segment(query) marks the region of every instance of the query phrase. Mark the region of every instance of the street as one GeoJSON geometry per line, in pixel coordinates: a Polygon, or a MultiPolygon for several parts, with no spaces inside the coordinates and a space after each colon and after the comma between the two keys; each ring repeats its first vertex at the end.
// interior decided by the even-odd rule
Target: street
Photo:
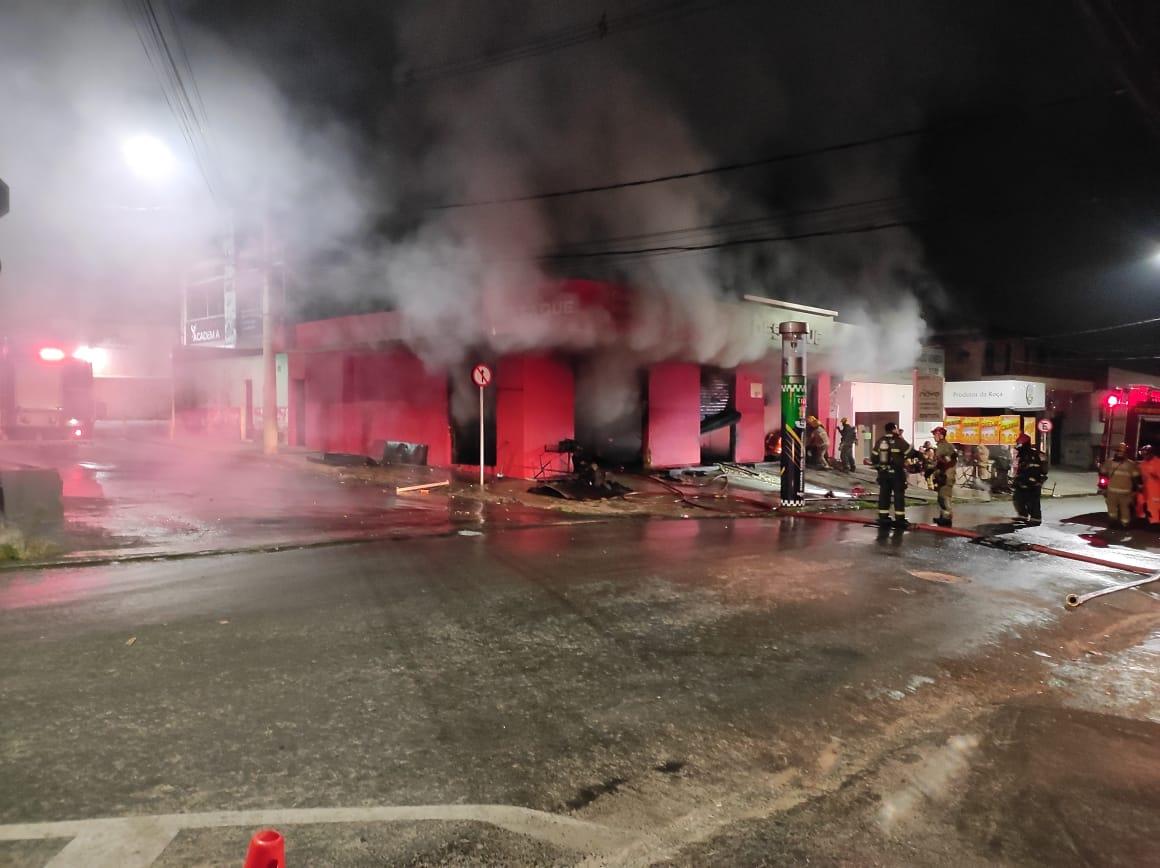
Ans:
{"type": "Polygon", "coordinates": [[[646,0],[347,2],[328,0],[15,0],[0,13],[0,794],[0,868],[369,868],[389,866],[1160,868],[1160,160],[1160,1],[927,3],[646,0]]]}
{"type": "Polygon", "coordinates": [[[1160,818],[1160,614],[1154,593],[1122,592],[1068,613],[1061,599],[1128,577],[1104,568],[923,533],[885,534],[858,524],[779,518],[573,522],[559,516],[541,522],[446,524],[443,532],[313,547],[0,573],[0,679],[5,725],[0,742],[0,864],[118,864],[239,864],[256,825],[275,825],[287,837],[291,865],[498,864],[1153,865],[1160,818]],[[114,845],[87,825],[67,833],[35,824],[121,817],[168,818],[140,826],[118,826],[114,845]],[[501,806],[531,810],[513,821],[501,806]]]}

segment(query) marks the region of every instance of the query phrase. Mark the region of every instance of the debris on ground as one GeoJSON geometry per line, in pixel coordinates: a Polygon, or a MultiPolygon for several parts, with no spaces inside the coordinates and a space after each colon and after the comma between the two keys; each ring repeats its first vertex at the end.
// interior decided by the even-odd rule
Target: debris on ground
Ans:
{"type": "Polygon", "coordinates": [[[308,460],[333,466],[350,467],[366,466],[370,467],[377,466],[378,462],[373,459],[361,454],[325,452],[318,458],[308,455],[308,460]]]}
{"type": "Polygon", "coordinates": [[[398,487],[396,489],[396,494],[400,494],[421,491],[426,494],[430,489],[449,486],[451,484],[447,479],[442,481],[435,481],[398,487]]]}
{"type": "Polygon", "coordinates": [[[597,500],[624,496],[633,494],[633,490],[617,482],[609,480],[602,485],[597,486],[576,478],[562,478],[541,483],[529,489],[529,493],[572,500],[597,500]]]}

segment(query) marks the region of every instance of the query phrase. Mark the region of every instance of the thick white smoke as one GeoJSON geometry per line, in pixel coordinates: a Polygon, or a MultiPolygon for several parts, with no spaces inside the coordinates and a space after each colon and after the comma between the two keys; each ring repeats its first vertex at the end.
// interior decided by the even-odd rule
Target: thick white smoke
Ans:
{"type": "MultiPolygon", "coordinates": [[[[670,357],[726,366],[759,359],[773,347],[767,336],[754,329],[737,298],[747,292],[836,307],[846,316],[878,327],[865,343],[841,348],[839,362],[862,370],[907,367],[924,332],[920,311],[900,274],[921,271],[916,246],[898,233],[695,253],[595,259],[552,259],[553,255],[601,239],[625,239],[623,247],[663,245],[670,231],[768,215],[760,205],[771,191],[747,190],[751,174],[714,175],[605,193],[479,208],[415,211],[415,202],[461,202],[685,171],[723,159],[703,144],[681,106],[632,54],[641,42],[600,41],[471,74],[401,86],[383,107],[398,134],[411,130],[419,148],[371,148],[349,129],[296,111],[252,59],[183,21],[182,30],[206,109],[215,198],[210,196],[146,58],[124,5],[116,0],[9,0],[0,34],[0,173],[13,186],[13,212],[0,223],[0,252],[5,258],[2,311],[33,314],[47,304],[83,313],[141,315],[148,305],[175,321],[180,274],[190,262],[217,252],[229,218],[251,235],[263,210],[271,214],[278,251],[294,268],[344,250],[328,270],[307,269],[299,277],[317,297],[388,303],[404,313],[412,343],[431,363],[452,364],[479,348],[503,352],[541,349],[596,350],[617,360],[605,373],[630,381],[635,366],[670,357]],[[635,289],[626,334],[600,305],[553,311],[551,285],[566,276],[612,279],[635,289]],[[179,156],[179,170],[161,184],[146,183],[129,172],[118,151],[125,135],[155,133],[179,156]],[[371,224],[385,216],[398,219],[390,241],[371,224]]],[[[450,1],[393,6],[400,71],[525,40],[586,13],[572,4],[513,3],[506,6],[450,1]]],[[[897,167],[849,159],[819,181],[822,205],[850,198],[849,188],[894,190],[897,167]]],[[[747,119],[744,129],[790,123],[773,104],[762,125],[747,119]]],[[[779,217],[762,225],[770,235],[801,228],[779,217]]]]}
{"type": "Polygon", "coordinates": [[[263,210],[272,214],[278,247],[299,261],[344,239],[361,237],[373,194],[353,138],[342,127],[307,125],[289,105],[266,75],[203,31],[186,24],[180,30],[197,76],[184,84],[205,106],[210,125],[202,132],[211,157],[205,178],[146,56],[126,5],[118,0],[6,0],[0,30],[0,174],[12,188],[12,212],[0,222],[0,255],[5,260],[0,286],[0,313],[9,328],[59,316],[104,321],[126,318],[177,323],[181,280],[185,270],[205,257],[218,256],[231,223],[244,236],[255,237],[263,210]],[[169,169],[142,176],[124,157],[125,142],[141,135],[161,141],[175,158],[169,169]]]}
{"type": "MultiPolygon", "coordinates": [[[[576,348],[629,350],[640,365],[663,358],[680,358],[728,367],[759,359],[773,348],[768,336],[757,331],[737,298],[749,292],[807,303],[839,302],[845,319],[866,324],[877,333],[838,349],[838,365],[853,370],[895,370],[913,363],[925,328],[919,307],[898,274],[920,270],[916,247],[909,238],[835,240],[825,245],[775,245],[759,265],[746,253],[719,251],[638,256],[595,261],[567,260],[534,266],[543,257],[591,239],[620,239],[625,247],[663,245],[667,236],[650,235],[765,215],[735,177],[706,176],[668,183],[574,197],[432,213],[412,239],[384,250],[384,293],[414,321],[439,325],[443,351],[485,343],[499,349],[576,348]],[[594,268],[634,287],[634,315],[627,335],[617,335],[597,310],[578,310],[568,318],[520,316],[521,300],[555,276],[594,268]],[[481,334],[477,320],[463,311],[512,310],[520,328],[481,334]],[[451,278],[440,265],[475,256],[482,264],[459,280],[451,278]]],[[[434,199],[453,202],[520,196],[542,191],[677,172],[715,163],[678,108],[612,45],[598,44],[465,76],[413,85],[403,95],[416,101],[415,119],[434,134],[418,176],[434,199]]],[[[528,17],[495,16],[490,8],[458,3],[455,29],[444,28],[446,9],[437,4],[413,3],[401,17],[401,69],[421,68],[433,59],[478,54],[481,46],[514,43],[549,27],[562,10],[550,4],[521,4],[528,17]]],[[[849,158],[822,198],[840,201],[851,189],[896,188],[896,165],[849,158]]],[[[792,227],[772,219],[760,231],[773,235],[792,227]]]]}

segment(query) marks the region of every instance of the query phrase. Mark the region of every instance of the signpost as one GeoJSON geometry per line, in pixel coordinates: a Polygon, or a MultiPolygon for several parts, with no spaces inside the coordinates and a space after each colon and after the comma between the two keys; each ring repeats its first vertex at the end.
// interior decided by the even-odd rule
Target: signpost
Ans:
{"type": "Polygon", "coordinates": [[[484,398],[484,390],[492,380],[492,371],[487,365],[481,363],[474,366],[472,370],[472,379],[479,389],[479,429],[480,433],[479,450],[480,486],[484,487],[485,441],[484,398]]]}
{"type": "Polygon", "coordinates": [[[1053,424],[1051,420],[1047,419],[1038,420],[1037,427],[1038,431],[1044,434],[1049,434],[1053,429],[1053,424]]]}

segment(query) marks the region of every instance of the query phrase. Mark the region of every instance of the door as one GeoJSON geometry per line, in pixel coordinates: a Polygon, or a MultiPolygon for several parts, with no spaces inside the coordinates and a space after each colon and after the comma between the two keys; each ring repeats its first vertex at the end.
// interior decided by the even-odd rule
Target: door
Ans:
{"type": "Polygon", "coordinates": [[[702,367],[700,377],[700,456],[702,464],[732,461],[735,447],[735,427],[737,419],[734,396],[735,376],[730,372],[710,367],[702,367]]]}
{"type": "Polygon", "coordinates": [[[885,435],[885,426],[888,422],[899,423],[899,414],[895,412],[877,412],[867,413],[855,412],[854,423],[858,430],[859,437],[856,449],[856,460],[860,463],[864,460],[869,458],[874,444],[880,436],[885,435]],[[868,431],[871,435],[868,439],[863,432],[868,431]]]}
{"type": "MultiPolygon", "coordinates": [[[[455,367],[449,379],[449,400],[451,412],[452,464],[479,465],[480,420],[479,415],[479,388],[474,385],[471,379],[472,364],[455,367]]],[[[483,390],[485,448],[484,465],[494,467],[496,463],[496,388],[494,383],[483,390]]],[[[496,370],[493,362],[492,371],[496,370]]]]}

